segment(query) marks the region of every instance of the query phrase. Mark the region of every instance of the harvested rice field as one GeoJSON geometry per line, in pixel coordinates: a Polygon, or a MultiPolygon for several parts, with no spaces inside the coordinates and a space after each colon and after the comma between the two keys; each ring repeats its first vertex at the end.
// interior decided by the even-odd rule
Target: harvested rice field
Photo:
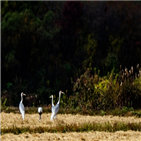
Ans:
{"type": "Polygon", "coordinates": [[[25,119],[23,122],[21,114],[7,113],[3,113],[2,111],[1,116],[1,129],[5,128],[9,128],[14,126],[19,127],[26,127],[30,126],[31,128],[34,127],[41,127],[39,126],[46,127],[51,127],[56,126],[57,123],[62,124],[60,125],[70,124],[77,123],[75,124],[92,123],[92,122],[99,123],[103,123],[108,122],[114,124],[116,122],[133,123],[137,123],[141,122],[141,118],[138,118],[134,116],[132,117],[126,117],[112,116],[87,116],[76,114],[78,115],[64,114],[58,114],[57,117],[58,120],[56,120],[57,122],[51,122],[50,120],[51,114],[42,114],[42,118],[40,123],[39,120],[39,114],[27,114],[25,115],[25,119]]]}
{"type": "MultiPolygon", "coordinates": [[[[39,120],[39,115],[37,114],[27,114],[25,115],[25,119],[23,122],[21,115],[22,114],[6,113],[2,112],[1,115],[1,129],[7,129],[15,127],[23,128],[26,127],[34,128],[39,127],[50,127],[48,128],[54,127],[58,125],[66,125],[64,124],[70,125],[76,123],[76,124],[91,123],[95,122],[96,123],[103,123],[108,122],[112,124],[116,122],[133,123],[139,123],[141,122],[141,118],[134,117],[123,117],[108,115],[110,116],[87,116],[76,114],[78,115],[64,114],[58,114],[57,116],[57,120],[51,122],[50,119],[51,114],[42,114],[42,118],[40,123],[39,120]]],[[[88,132],[76,132],[58,133],[60,132],[54,133],[47,133],[49,132],[41,133],[31,133],[31,134],[27,132],[16,135],[12,133],[8,133],[4,134],[1,135],[1,140],[4,141],[9,140],[7,141],[13,140],[14,141],[18,140],[29,141],[35,140],[33,141],[38,141],[47,140],[45,141],[59,140],[74,141],[72,140],[78,141],[82,140],[95,141],[105,140],[106,141],[110,140],[119,141],[123,140],[134,141],[141,141],[141,132],[137,131],[132,131],[131,130],[124,132],[125,131],[107,132],[90,131],[88,132]]]]}
{"type": "Polygon", "coordinates": [[[27,133],[23,133],[18,135],[11,134],[5,134],[1,136],[1,140],[4,141],[45,141],[43,140],[48,141],[141,141],[141,132],[129,131],[125,132],[121,131],[118,131],[114,133],[104,132],[100,132],[94,131],[96,132],[87,132],[79,133],[75,132],[65,133],[40,133],[42,134],[37,133],[31,134],[27,133]]]}

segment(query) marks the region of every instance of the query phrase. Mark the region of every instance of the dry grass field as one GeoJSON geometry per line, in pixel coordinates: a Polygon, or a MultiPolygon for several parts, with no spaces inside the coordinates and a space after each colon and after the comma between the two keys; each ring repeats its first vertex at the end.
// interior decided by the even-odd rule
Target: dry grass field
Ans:
{"type": "Polygon", "coordinates": [[[126,117],[112,116],[87,116],[76,114],[78,115],[64,114],[59,114],[58,113],[56,122],[51,122],[50,120],[51,114],[42,114],[42,118],[40,123],[39,120],[39,115],[37,114],[27,114],[25,115],[25,119],[23,122],[21,114],[7,113],[2,112],[1,115],[1,129],[3,128],[7,128],[15,126],[18,127],[29,127],[27,126],[34,127],[41,127],[39,126],[46,127],[51,127],[56,126],[57,122],[58,123],[62,125],[63,124],[71,124],[75,123],[78,124],[86,123],[90,122],[90,123],[94,122],[99,123],[103,123],[107,122],[112,123],[119,121],[119,122],[130,123],[137,123],[141,122],[141,118],[138,118],[134,116],[126,117]]]}
{"type": "Polygon", "coordinates": [[[37,133],[31,134],[27,133],[23,133],[18,135],[10,134],[5,134],[1,136],[1,140],[4,141],[141,141],[141,132],[129,131],[125,132],[121,131],[118,131],[114,133],[104,132],[99,132],[95,131],[97,132],[87,132],[79,133],[75,132],[65,133],[40,133],[42,134],[37,133]]]}
{"type": "MultiPolygon", "coordinates": [[[[42,114],[42,119],[40,123],[39,120],[39,115],[37,114],[27,114],[25,115],[25,119],[23,122],[21,115],[22,114],[6,113],[2,112],[1,115],[1,129],[6,128],[10,128],[14,126],[17,127],[28,127],[32,128],[39,127],[52,127],[57,125],[58,123],[62,125],[68,123],[66,124],[71,124],[75,123],[79,124],[91,122],[102,123],[108,122],[113,124],[113,123],[118,121],[126,123],[137,123],[141,122],[141,118],[133,117],[128,117],[108,116],[85,116],[77,114],[78,115],[64,114],[58,114],[57,116],[58,120],[51,122],[50,119],[51,114],[42,114]]],[[[122,131],[118,131],[114,133],[106,132],[102,132],[93,131],[89,132],[85,132],[79,133],[75,132],[63,133],[35,133],[31,134],[27,133],[23,133],[18,135],[11,134],[5,134],[1,136],[1,140],[7,141],[9,140],[13,141],[20,140],[27,141],[25,140],[32,141],[32,140],[36,141],[47,140],[45,141],[60,140],[64,140],[71,141],[76,140],[74,141],[86,140],[91,141],[91,140],[95,141],[106,140],[115,140],[119,141],[123,140],[134,141],[141,141],[141,132],[129,131],[126,132],[122,131]]]]}

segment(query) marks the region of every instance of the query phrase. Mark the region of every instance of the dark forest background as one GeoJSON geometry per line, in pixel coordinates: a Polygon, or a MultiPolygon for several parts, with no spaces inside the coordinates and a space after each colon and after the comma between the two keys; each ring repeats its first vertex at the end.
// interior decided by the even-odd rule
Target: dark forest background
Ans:
{"type": "Polygon", "coordinates": [[[27,1],[2,1],[1,4],[1,75],[1,81],[2,97],[8,99],[9,105],[18,106],[20,99],[20,92],[26,92],[27,96],[36,97],[41,100],[43,104],[49,105],[50,103],[49,95],[54,94],[57,98],[60,89],[65,92],[67,97],[74,95],[73,86],[75,81],[89,68],[95,69],[100,71],[99,76],[103,77],[114,68],[114,73],[119,73],[120,69],[120,65],[124,68],[129,68],[132,66],[135,68],[137,64],[141,64],[141,2],[114,2],[106,1],[102,2],[92,1],[81,2],[73,1],[68,2],[64,1],[33,1],[35,2],[27,1]]]}

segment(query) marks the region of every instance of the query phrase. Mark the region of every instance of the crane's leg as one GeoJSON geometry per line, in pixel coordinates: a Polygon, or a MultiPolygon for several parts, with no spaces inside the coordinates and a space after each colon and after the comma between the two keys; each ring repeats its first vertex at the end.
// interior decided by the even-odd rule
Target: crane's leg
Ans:
{"type": "Polygon", "coordinates": [[[54,118],[55,120],[57,117],[57,115],[55,115],[54,118]]]}
{"type": "Polygon", "coordinates": [[[39,117],[39,121],[41,121],[41,113],[39,114],[40,116],[39,117]]]}
{"type": "Polygon", "coordinates": [[[51,116],[51,122],[54,118],[54,113],[52,113],[51,116]]]}

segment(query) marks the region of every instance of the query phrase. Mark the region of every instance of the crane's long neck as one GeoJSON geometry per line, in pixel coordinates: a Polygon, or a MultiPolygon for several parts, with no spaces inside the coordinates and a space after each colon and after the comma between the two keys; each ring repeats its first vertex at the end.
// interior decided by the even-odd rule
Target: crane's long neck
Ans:
{"type": "Polygon", "coordinates": [[[21,104],[23,101],[23,96],[21,96],[21,104]]]}
{"type": "Polygon", "coordinates": [[[53,95],[52,98],[52,105],[54,105],[53,102],[53,95]]]}

